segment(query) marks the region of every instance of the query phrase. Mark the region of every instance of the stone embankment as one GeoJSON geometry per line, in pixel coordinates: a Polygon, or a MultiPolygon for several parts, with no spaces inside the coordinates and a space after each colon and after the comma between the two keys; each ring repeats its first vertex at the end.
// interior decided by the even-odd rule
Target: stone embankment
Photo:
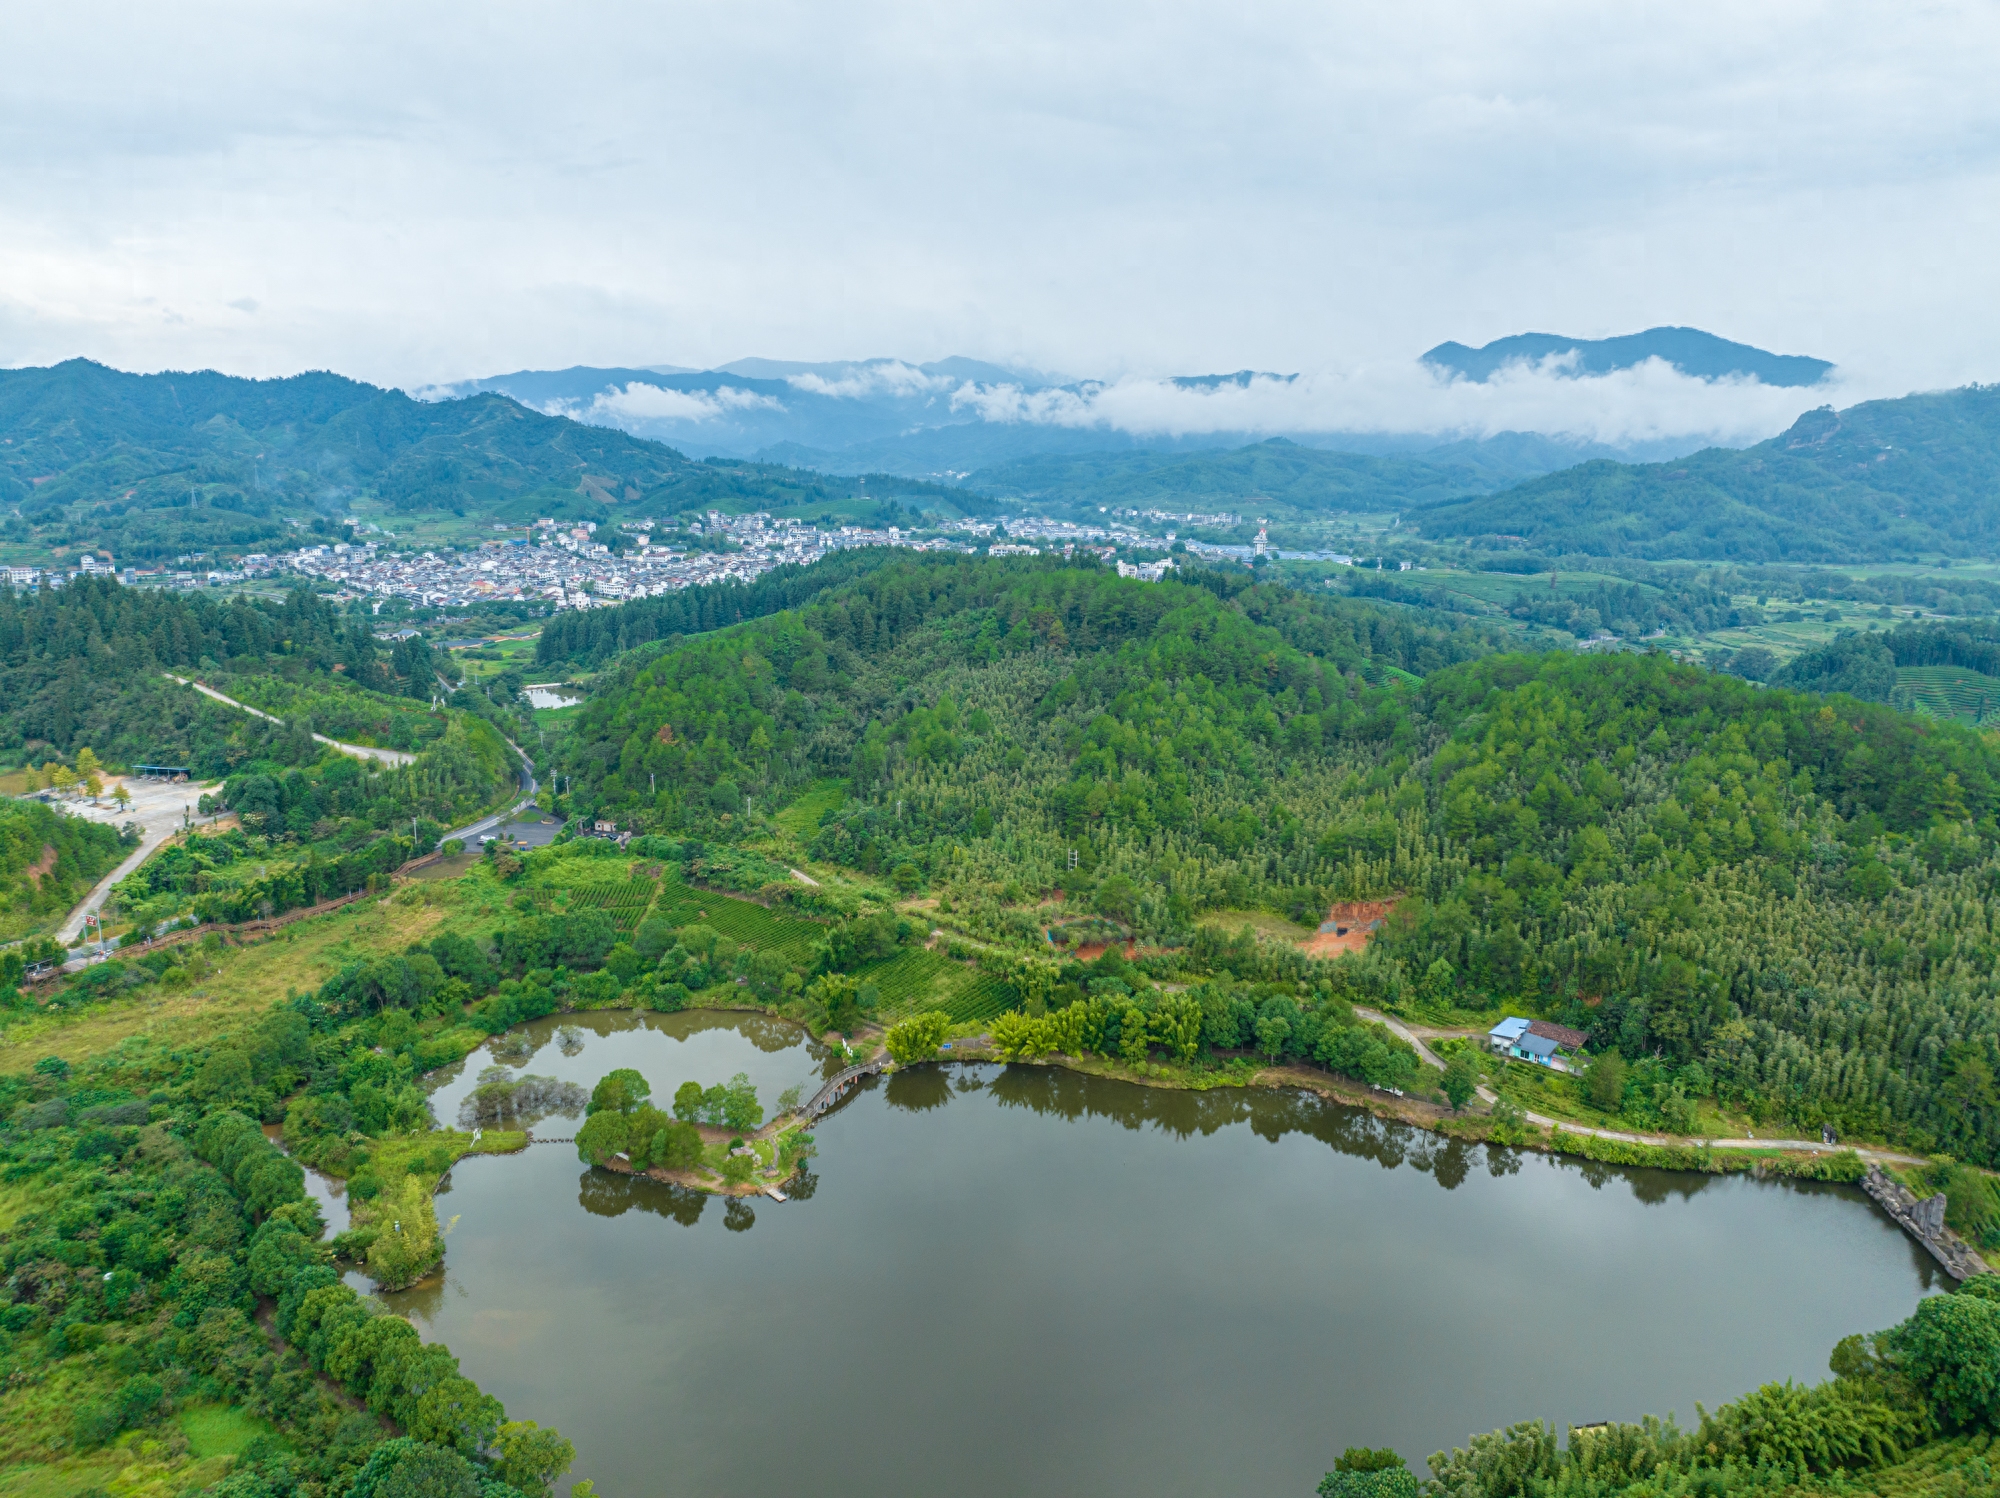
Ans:
{"type": "Polygon", "coordinates": [[[1941,1192],[1919,1202],[1913,1193],[1887,1176],[1879,1166],[1871,1166],[1862,1183],[1863,1189],[1916,1240],[1933,1255],[1953,1278],[1962,1281],[1990,1270],[1981,1255],[1945,1225],[1946,1196],[1941,1192]]]}

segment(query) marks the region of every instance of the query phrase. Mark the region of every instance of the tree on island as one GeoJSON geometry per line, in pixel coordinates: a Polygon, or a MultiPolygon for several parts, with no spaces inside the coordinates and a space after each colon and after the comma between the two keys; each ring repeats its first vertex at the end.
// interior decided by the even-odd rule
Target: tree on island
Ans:
{"type": "Polygon", "coordinates": [[[636,1069],[620,1068],[609,1073],[596,1084],[585,1112],[593,1116],[606,1109],[626,1114],[650,1098],[650,1084],[636,1069]]]}
{"type": "Polygon", "coordinates": [[[698,1082],[688,1081],[676,1090],[672,1105],[674,1116],[686,1123],[706,1123],[741,1131],[753,1130],[763,1122],[763,1108],[746,1073],[737,1073],[725,1084],[716,1084],[704,1089],[698,1082]]]}
{"type": "Polygon", "coordinates": [[[700,1163],[701,1145],[699,1134],[690,1121],[679,1121],[649,1103],[650,1086],[636,1069],[617,1069],[599,1081],[586,1110],[588,1115],[575,1140],[580,1160],[600,1167],[621,1154],[636,1172],[656,1166],[672,1170],[689,1170],[700,1163]]]}

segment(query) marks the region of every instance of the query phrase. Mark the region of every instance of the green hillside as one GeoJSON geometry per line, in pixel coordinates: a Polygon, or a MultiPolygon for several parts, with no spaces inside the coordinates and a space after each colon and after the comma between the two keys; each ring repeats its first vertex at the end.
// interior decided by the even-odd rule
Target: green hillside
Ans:
{"type": "Polygon", "coordinates": [[[1500,635],[1421,625],[1410,614],[1211,575],[1151,586],[1060,563],[900,560],[780,612],[645,655],[588,703],[567,754],[572,810],[615,818],[693,846],[723,880],[737,851],[754,887],[802,861],[934,895],[967,937],[1008,943],[1049,923],[1043,901],[1059,890],[1064,927],[1195,955],[1206,911],[1263,908],[1312,927],[1335,899],[1399,900],[1367,958],[1341,965],[1345,992],[1372,1001],[1486,1016],[1507,1007],[1552,1015],[1634,1062],[1613,1110],[1633,1125],[1688,1129],[1702,1106],[1904,1140],[1986,1162],[2000,1160],[2000,1008],[1992,952],[2000,922],[2000,755],[1972,732],[1872,705],[1764,689],[1655,656],[1492,655],[1500,635]],[[804,825],[775,813],[809,789],[821,807],[804,825]],[[846,780],[844,800],[824,797],[829,776],[846,780]]]}
{"type": "Polygon", "coordinates": [[[1609,556],[1757,561],[1827,561],[1901,558],[1923,553],[1988,556],[2000,549],[2000,387],[1973,387],[1809,412],[1779,437],[1745,450],[1712,449],[1667,463],[1637,465],[1596,460],[1492,495],[1444,501],[1405,518],[1430,538],[1504,536],[1539,550],[1609,556]]]}
{"type": "Polygon", "coordinates": [[[67,816],[37,801],[0,801],[0,941],[11,941],[50,930],[130,851],[113,827],[67,816]]]}
{"type": "Polygon", "coordinates": [[[1512,475],[1480,460],[1475,447],[1449,462],[1326,451],[1276,438],[1232,451],[1184,453],[1142,451],[1038,456],[975,472],[968,485],[1003,499],[1175,510],[1278,508],[1308,512],[1395,510],[1502,487],[1512,475]]]}
{"type": "Polygon", "coordinates": [[[856,485],[794,470],[731,462],[694,462],[660,443],[535,412],[495,394],[431,403],[324,372],[260,382],[208,372],[131,375],[81,359],[48,368],[0,370],[0,503],[11,517],[0,529],[0,540],[24,557],[80,547],[106,547],[121,562],[158,560],[196,551],[241,553],[296,544],[300,526],[318,516],[343,515],[356,500],[377,502],[394,513],[521,522],[540,514],[601,521],[622,505],[650,515],[702,509],[778,508],[846,497],[856,485]]]}

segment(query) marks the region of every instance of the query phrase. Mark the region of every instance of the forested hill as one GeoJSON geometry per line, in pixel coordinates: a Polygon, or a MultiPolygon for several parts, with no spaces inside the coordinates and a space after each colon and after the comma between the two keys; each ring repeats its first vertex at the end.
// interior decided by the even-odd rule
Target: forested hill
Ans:
{"type": "Polygon", "coordinates": [[[1062,564],[924,559],[887,565],[791,609],[668,648],[589,703],[564,768],[575,776],[574,806],[694,840],[872,870],[949,898],[963,923],[1007,930],[1049,889],[1168,950],[1186,944],[1206,911],[1259,906],[1315,925],[1334,899],[1401,899],[1386,930],[1342,980],[1370,1001],[1483,1011],[1523,1008],[1575,1025],[1634,1062],[1623,1110],[1634,1123],[1690,1128],[1698,1100],[1712,1097],[1806,1127],[1822,1120],[1988,1162],[2000,1159],[1999,886],[2000,757],[1978,734],[1859,703],[1764,689],[1655,656],[1494,655],[1496,636],[1420,628],[1406,614],[1218,578],[1148,585],[1062,564]],[[846,783],[799,828],[774,814],[824,776],[846,783]]]}
{"type": "Polygon", "coordinates": [[[1928,553],[1992,555],[2000,545],[2000,387],[1975,386],[1808,413],[1777,438],[1744,450],[1712,449],[1670,462],[1638,466],[1597,460],[1487,496],[1446,501],[1405,517],[1431,537],[1507,536],[1544,551],[1655,558],[1820,561],[1896,558],[1928,553]]]}
{"type": "Polygon", "coordinates": [[[1825,645],[1800,653],[1772,677],[1773,683],[1810,691],[1847,693],[1867,701],[1895,702],[1899,695],[1899,669],[1943,666],[1989,679],[2000,679],[2000,622],[1957,619],[1946,624],[1909,625],[1885,632],[1844,631],[1825,645]]]}
{"type": "Polygon", "coordinates": [[[19,514],[0,530],[8,540],[108,547],[121,562],[173,556],[193,550],[271,550],[298,537],[292,521],[345,512],[350,498],[369,495],[402,512],[436,511],[521,521],[540,513],[603,520],[612,505],[642,501],[665,513],[748,500],[773,505],[833,496],[817,476],[755,465],[698,463],[657,442],[532,411],[496,393],[431,403],[324,372],[255,381],[210,372],[133,375],[80,359],[52,367],[0,371],[0,505],[19,514]]]}
{"type": "MultiPolygon", "coordinates": [[[[439,708],[442,668],[420,635],[392,643],[375,639],[366,615],[344,615],[302,590],[279,603],[125,588],[105,579],[80,579],[65,588],[25,596],[0,588],[1,762],[37,768],[46,786],[58,766],[83,768],[85,750],[114,771],[146,763],[186,766],[198,780],[223,780],[218,800],[241,815],[242,831],[157,855],[118,889],[122,917],[142,925],[196,910],[232,920],[349,891],[435,845],[444,830],[502,802],[515,786],[515,762],[503,734],[512,723],[511,704],[460,685],[439,708]],[[313,740],[315,731],[344,742],[403,750],[415,759],[394,769],[345,756],[313,740]],[[168,676],[190,676],[283,720],[276,724],[213,700],[168,676]]],[[[0,857],[0,918],[59,919],[68,903],[48,897],[22,857],[0,857]]]]}
{"type": "Polygon", "coordinates": [[[1458,444],[1450,456],[1374,456],[1301,446],[1281,437],[1225,452],[1186,453],[1150,451],[1038,456],[978,471],[970,484],[999,498],[1191,510],[1283,506],[1311,512],[1393,510],[1500,488],[1523,471],[1495,461],[1476,444],[1458,444]]]}
{"type": "Polygon", "coordinates": [[[369,794],[395,792],[368,812],[369,825],[383,827],[416,815],[445,823],[494,799],[513,783],[514,767],[503,740],[511,705],[462,685],[449,689],[438,674],[456,669],[432,654],[421,635],[393,642],[375,639],[365,614],[346,615],[302,590],[278,602],[126,588],[104,579],[79,579],[63,589],[24,595],[0,588],[0,696],[10,707],[0,718],[0,760],[44,766],[75,762],[85,748],[116,770],[142,763],[186,765],[202,780],[266,766],[350,778],[355,765],[312,741],[311,734],[415,753],[415,771],[391,776],[368,770],[369,794]],[[168,672],[197,679],[286,720],[281,727],[214,701],[169,678],[168,672]],[[434,700],[449,691],[449,707],[439,710],[434,700]]]}

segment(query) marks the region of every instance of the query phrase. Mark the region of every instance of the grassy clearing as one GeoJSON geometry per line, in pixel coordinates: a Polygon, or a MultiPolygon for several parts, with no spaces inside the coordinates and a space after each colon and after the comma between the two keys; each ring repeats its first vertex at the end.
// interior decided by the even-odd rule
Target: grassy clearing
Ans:
{"type": "Polygon", "coordinates": [[[237,1407],[210,1404],[190,1406],[179,1411],[175,1421],[187,1438],[191,1454],[199,1460],[217,1456],[234,1456],[240,1453],[255,1439],[262,1437],[287,1446],[275,1427],[237,1407]]]}
{"type": "MultiPolygon", "coordinates": [[[[1581,571],[1557,570],[1555,587],[1552,591],[1548,573],[1516,574],[1437,570],[1400,575],[1398,581],[1420,588],[1442,587],[1449,593],[1503,608],[1520,595],[1545,596],[1553,592],[1567,596],[1581,596],[1602,587],[1625,588],[1632,585],[1632,580],[1613,575],[1581,571]]],[[[1638,585],[1647,593],[1660,591],[1648,584],[1638,585]]]]}
{"type": "Polygon", "coordinates": [[[566,707],[531,709],[531,715],[537,726],[545,731],[567,729],[583,712],[585,703],[579,702],[566,707]]]}
{"type": "Polygon", "coordinates": [[[1218,928],[1232,935],[1248,924],[1258,935],[1299,943],[1316,934],[1316,927],[1304,926],[1269,911],[1232,909],[1207,912],[1199,917],[1199,925],[1218,928]]]}
{"type": "Polygon", "coordinates": [[[822,779],[813,782],[795,799],[772,817],[782,831],[803,845],[818,827],[820,820],[828,811],[836,810],[845,802],[849,783],[842,779],[822,779]]]}
{"type": "Polygon", "coordinates": [[[316,988],[348,961],[399,950],[449,929],[479,935],[498,926],[506,913],[505,892],[481,869],[456,882],[406,886],[394,897],[366,900],[287,927],[266,939],[214,954],[213,970],[189,988],[173,991],[151,983],[131,997],[92,1002],[83,1008],[21,1014],[0,1035],[0,1073],[24,1072],[43,1056],[59,1056],[73,1064],[134,1042],[166,1049],[203,1044],[219,1030],[259,1016],[290,993],[316,988]]]}
{"type": "MultiPolygon", "coordinates": [[[[69,1446],[75,1412],[89,1401],[112,1392],[125,1378],[115,1365],[126,1337],[139,1335],[138,1328],[123,1326],[107,1330],[103,1344],[84,1353],[47,1360],[43,1376],[10,1384],[0,1391],[0,1474],[0,1492],[13,1496],[11,1467],[20,1463],[40,1462],[69,1446]]],[[[54,1487],[48,1491],[81,1491],[54,1487]]]]}

